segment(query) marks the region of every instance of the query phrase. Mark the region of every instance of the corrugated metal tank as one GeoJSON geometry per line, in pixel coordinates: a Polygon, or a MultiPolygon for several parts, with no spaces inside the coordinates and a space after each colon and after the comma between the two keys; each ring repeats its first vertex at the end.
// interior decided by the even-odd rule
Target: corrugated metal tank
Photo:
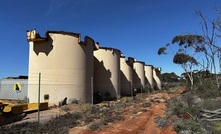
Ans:
{"type": "Polygon", "coordinates": [[[128,96],[132,94],[132,90],[133,76],[133,62],[131,65],[130,57],[127,61],[125,56],[121,56],[120,60],[120,64],[121,78],[121,95],[124,96],[128,96]]]}
{"type": "Polygon", "coordinates": [[[153,71],[153,77],[156,84],[156,88],[160,90],[162,89],[162,85],[160,77],[161,73],[161,68],[154,68],[153,71]]]}
{"type": "Polygon", "coordinates": [[[120,58],[121,54],[120,50],[119,50],[112,48],[111,48],[102,47],[98,49],[100,50],[94,51],[94,91],[96,92],[100,92],[102,95],[104,100],[108,100],[115,99],[118,97],[120,97],[120,58]]]}
{"type": "Polygon", "coordinates": [[[145,81],[146,87],[151,88],[149,89],[153,89],[154,85],[153,80],[153,66],[151,65],[145,65],[145,81]]]}
{"type": "Polygon", "coordinates": [[[29,52],[29,77],[28,81],[29,85],[28,90],[28,96],[30,103],[38,101],[38,95],[39,73],[41,73],[40,84],[40,102],[48,101],[50,106],[52,104],[58,105],[66,96],[69,103],[74,99],[89,103],[92,102],[91,79],[93,76],[93,62],[94,40],[87,36],[84,39],[84,41],[80,41],[80,34],[73,33],[60,31],[47,31],[45,39],[39,36],[34,29],[31,31],[27,31],[27,36],[29,43],[30,47],[29,52]]]}
{"type": "Polygon", "coordinates": [[[141,89],[143,89],[145,85],[145,76],[144,67],[145,63],[140,61],[135,61],[134,64],[134,74],[133,79],[134,85],[133,83],[134,87],[134,88],[141,89]]]}
{"type": "Polygon", "coordinates": [[[26,79],[4,79],[0,80],[0,99],[15,100],[27,100],[28,82],[28,80],[26,79]],[[20,86],[20,87],[17,91],[14,86],[17,84],[21,85],[20,86]]]}

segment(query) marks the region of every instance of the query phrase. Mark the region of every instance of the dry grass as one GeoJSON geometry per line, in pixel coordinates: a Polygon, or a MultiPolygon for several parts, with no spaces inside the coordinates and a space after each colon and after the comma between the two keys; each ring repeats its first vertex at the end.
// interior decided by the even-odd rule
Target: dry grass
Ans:
{"type": "MultiPolygon", "coordinates": [[[[138,96],[134,101],[131,97],[124,97],[121,99],[117,101],[110,101],[104,102],[100,104],[94,105],[84,103],[80,103],[76,104],[77,103],[67,105],[60,107],[61,115],[54,118],[43,124],[38,125],[38,123],[36,122],[32,122],[26,123],[16,124],[9,126],[5,126],[1,127],[0,132],[4,134],[11,133],[59,133],[63,134],[68,133],[69,128],[72,128],[78,126],[83,126],[87,125],[89,129],[93,130],[97,130],[101,127],[105,127],[105,126],[118,120],[124,120],[124,116],[122,115],[122,111],[128,108],[132,109],[132,114],[142,111],[142,112],[146,112],[147,110],[146,108],[150,106],[151,104],[142,98],[138,96]]],[[[147,97],[143,94],[142,93],[142,97],[147,97]]]]}

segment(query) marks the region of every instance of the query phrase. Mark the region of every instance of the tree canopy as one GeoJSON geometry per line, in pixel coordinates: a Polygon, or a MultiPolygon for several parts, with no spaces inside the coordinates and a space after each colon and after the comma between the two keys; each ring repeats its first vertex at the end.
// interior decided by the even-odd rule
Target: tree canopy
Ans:
{"type": "Polygon", "coordinates": [[[217,10],[217,18],[211,20],[204,16],[201,11],[196,11],[197,15],[200,17],[201,20],[202,32],[204,33],[201,35],[200,34],[192,34],[177,35],[177,36],[173,37],[173,39],[171,40],[171,44],[169,43],[164,46],[158,49],[158,55],[168,54],[167,49],[167,48],[172,46],[171,44],[175,44],[173,45],[174,48],[177,48],[177,50],[175,51],[175,53],[173,52],[173,63],[180,65],[183,68],[186,75],[188,77],[191,83],[191,85],[193,85],[194,78],[193,78],[193,72],[196,73],[194,72],[194,69],[199,71],[208,71],[215,74],[217,86],[219,88],[219,81],[218,80],[217,72],[217,67],[216,67],[218,65],[221,72],[221,47],[218,45],[218,40],[220,40],[221,41],[221,13],[217,10]],[[174,47],[174,45],[177,45],[177,47],[174,47]],[[195,69],[196,67],[197,69],[195,69]],[[218,64],[217,64],[218,61],[218,64]]]}
{"type": "Polygon", "coordinates": [[[187,64],[189,61],[190,64],[194,64],[197,65],[198,64],[196,60],[195,61],[194,57],[188,55],[183,53],[179,53],[175,54],[173,59],[173,63],[178,64],[187,64]]]}

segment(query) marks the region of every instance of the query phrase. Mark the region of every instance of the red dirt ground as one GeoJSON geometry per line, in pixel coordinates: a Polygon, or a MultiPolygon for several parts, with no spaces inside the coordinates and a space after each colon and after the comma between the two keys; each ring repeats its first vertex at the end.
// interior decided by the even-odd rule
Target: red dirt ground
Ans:
{"type": "Polygon", "coordinates": [[[125,119],[124,121],[118,121],[108,125],[95,131],[88,130],[86,126],[84,127],[76,127],[69,130],[69,134],[176,134],[176,133],[173,129],[172,125],[162,129],[158,128],[156,123],[155,123],[154,119],[159,116],[163,117],[166,109],[165,100],[173,97],[178,95],[184,91],[184,88],[180,88],[175,92],[171,94],[165,93],[159,93],[153,94],[147,97],[145,100],[149,101],[150,99],[148,98],[157,98],[159,101],[159,103],[152,103],[147,112],[139,112],[135,115],[131,115],[131,113],[130,108],[134,108],[132,107],[128,108],[130,109],[126,109],[121,113],[124,115],[125,119]]]}

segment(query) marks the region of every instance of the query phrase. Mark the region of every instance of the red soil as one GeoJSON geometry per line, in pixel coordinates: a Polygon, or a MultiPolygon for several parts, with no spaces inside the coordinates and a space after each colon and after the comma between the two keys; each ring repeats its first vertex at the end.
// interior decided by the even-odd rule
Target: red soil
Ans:
{"type": "Polygon", "coordinates": [[[88,127],[76,127],[69,130],[69,134],[176,134],[176,133],[173,129],[172,125],[162,129],[158,128],[157,125],[154,120],[155,118],[160,116],[163,117],[166,109],[165,100],[178,95],[183,92],[183,88],[181,88],[175,92],[171,94],[165,93],[158,93],[148,96],[146,100],[149,101],[152,96],[152,98],[154,97],[158,99],[160,103],[152,103],[147,112],[139,112],[136,114],[131,115],[131,109],[134,107],[129,107],[129,109],[126,109],[122,111],[123,116],[124,114],[125,120],[123,121],[118,121],[108,125],[106,127],[98,129],[99,130],[93,131],[92,131],[86,128],[88,127]]]}

